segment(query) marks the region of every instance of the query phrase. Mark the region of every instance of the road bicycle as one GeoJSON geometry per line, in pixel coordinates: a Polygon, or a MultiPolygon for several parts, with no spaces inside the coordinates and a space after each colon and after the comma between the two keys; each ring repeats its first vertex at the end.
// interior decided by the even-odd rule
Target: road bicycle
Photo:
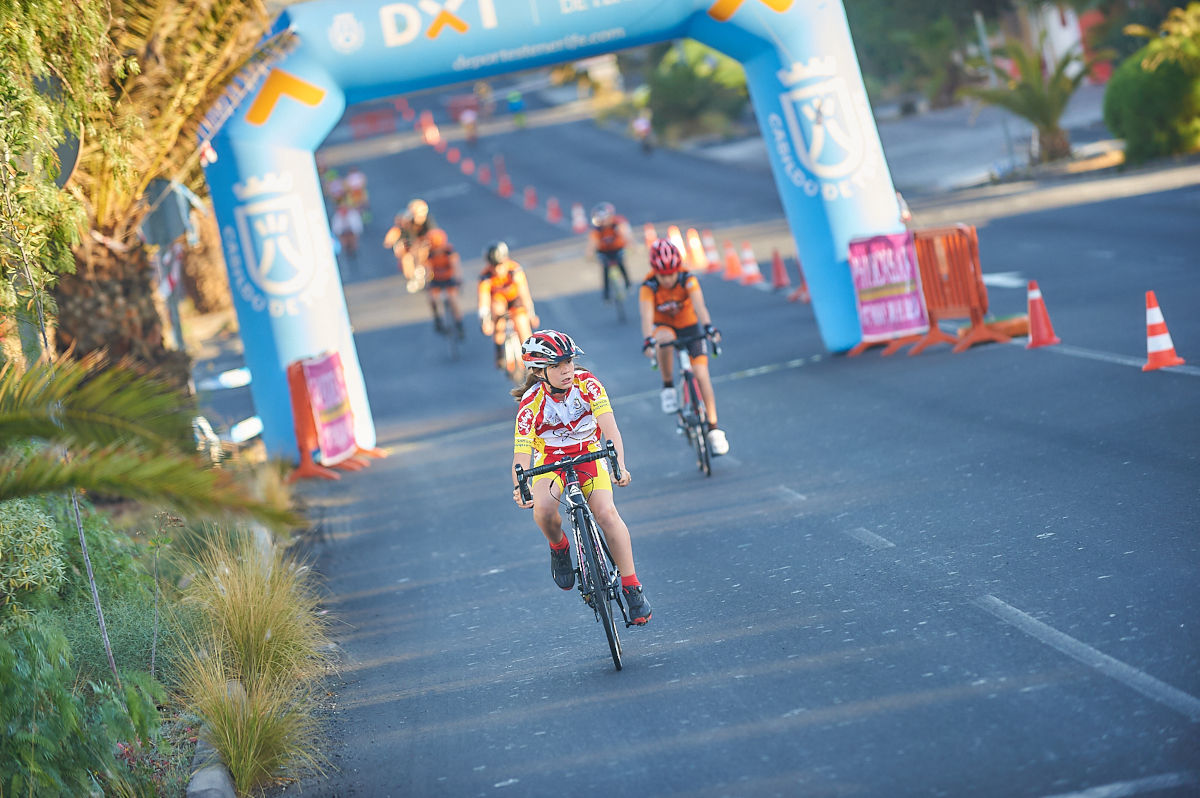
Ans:
{"type": "Polygon", "coordinates": [[[607,459],[611,467],[614,482],[620,480],[621,475],[614,444],[609,440],[602,450],[527,469],[517,465],[515,469],[521,497],[526,502],[533,501],[529,482],[538,475],[557,471],[563,482],[560,503],[565,500],[572,526],[572,537],[578,565],[576,569],[577,587],[583,600],[594,612],[596,620],[603,625],[615,669],[622,670],[622,649],[616,621],[615,605],[627,627],[631,626],[621,595],[620,575],[605,540],[585,498],[575,467],[585,463],[607,459]]]}
{"type": "Polygon", "coordinates": [[[618,323],[625,323],[627,318],[626,309],[626,302],[627,292],[624,274],[619,266],[618,253],[598,252],[599,256],[603,261],[610,292],[609,296],[615,307],[618,323]]]}
{"type": "MultiPolygon", "coordinates": [[[[708,442],[708,434],[711,428],[707,418],[706,409],[698,381],[692,369],[691,358],[686,348],[694,341],[705,339],[709,340],[713,357],[719,356],[721,350],[719,345],[708,333],[701,333],[658,345],[660,348],[673,347],[675,351],[678,384],[676,389],[679,397],[677,415],[678,419],[677,434],[687,434],[689,445],[696,449],[698,469],[707,476],[711,476],[711,453],[708,442]]],[[[657,360],[652,360],[652,367],[658,369],[657,360]]]]}

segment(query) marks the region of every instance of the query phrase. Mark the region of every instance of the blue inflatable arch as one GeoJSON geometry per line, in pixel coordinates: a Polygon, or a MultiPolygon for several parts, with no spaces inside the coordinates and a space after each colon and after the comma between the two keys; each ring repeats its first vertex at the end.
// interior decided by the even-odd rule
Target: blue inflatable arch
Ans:
{"type": "Polygon", "coordinates": [[[265,444],[272,455],[295,458],[296,451],[286,373],[288,363],[332,349],[341,353],[360,445],[375,445],[375,432],[334,254],[313,152],[352,103],[587,57],[648,43],[690,36],[742,62],[788,221],[805,271],[822,340],[831,351],[846,351],[861,339],[846,251],[851,238],[902,231],[896,198],[868,103],[841,0],[408,0],[382,3],[365,0],[318,0],[289,6],[279,19],[274,32],[291,31],[295,44],[283,57],[247,69],[210,115],[204,134],[212,138],[206,173],[213,198],[265,444]]]}

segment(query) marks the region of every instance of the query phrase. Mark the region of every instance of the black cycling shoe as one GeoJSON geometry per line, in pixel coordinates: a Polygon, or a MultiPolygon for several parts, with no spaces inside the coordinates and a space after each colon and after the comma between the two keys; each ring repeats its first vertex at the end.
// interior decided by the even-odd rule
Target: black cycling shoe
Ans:
{"type": "Polygon", "coordinates": [[[551,560],[552,576],[557,586],[564,590],[570,590],[574,586],[575,578],[575,571],[572,565],[569,546],[559,551],[551,549],[551,560]]]}
{"type": "Polygon", "coordinates": [[[651,619],[652,611],[649,603],[644,595],[642,586],[627,586],[622,588],[622,593],[628,616],[630,622],[636,625],[644,625],[651,619]]]}

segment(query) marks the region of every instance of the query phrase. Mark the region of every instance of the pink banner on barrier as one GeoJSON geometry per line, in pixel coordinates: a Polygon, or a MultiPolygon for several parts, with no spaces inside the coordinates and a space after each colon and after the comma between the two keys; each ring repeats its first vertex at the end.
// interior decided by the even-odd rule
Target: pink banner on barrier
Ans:
{"type": "Polygon", "coordinates": [[[912,232],[852,240],[849,244],[849,260],[855,291],[863,342],[870,343],[886,341],[927,331],[929,323],[922,292],[912,232]]]}
{"type": "Polygon", "coordinates": [[[332,465],[343,461],[355,454],[357,450],[352,413],[340,357],[335,351],[318,357],[304,360],[301,364],[317,431],[320,460],[323,465],[332,465]]]}

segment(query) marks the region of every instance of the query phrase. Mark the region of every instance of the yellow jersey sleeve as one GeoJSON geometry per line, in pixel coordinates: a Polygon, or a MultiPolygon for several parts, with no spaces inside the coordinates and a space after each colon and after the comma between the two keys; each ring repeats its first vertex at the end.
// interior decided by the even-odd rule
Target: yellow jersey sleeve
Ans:
{"type": "Polygon", "coordinates": [[[520,405],[515,423],[514,442],[514,454],[521,455],[529,455],[534,451],[536,444],[535,420],[537,415],[540,403],[540,391],[534,391],[524,397],[520,405]]]}

